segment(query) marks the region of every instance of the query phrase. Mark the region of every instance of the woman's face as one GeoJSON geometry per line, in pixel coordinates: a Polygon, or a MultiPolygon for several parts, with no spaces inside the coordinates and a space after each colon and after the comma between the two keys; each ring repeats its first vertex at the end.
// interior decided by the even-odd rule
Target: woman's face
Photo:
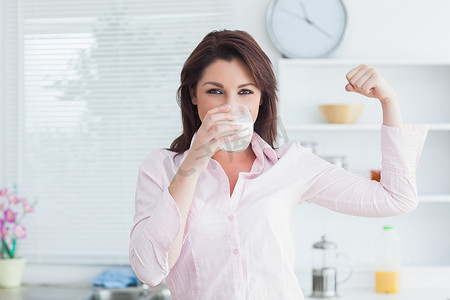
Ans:
{"type": "Polygon", "coordinates": [[[204,71],[203,75],[197,83],[195,96],[193,89],[191,92],[192,103],[198,106],[199,117],[202,122],[206,113],[213,108],[225,104],[242,104],[248,107],[251,111],[254,123],[257,117],[261,98],[261,91],[256,87],[256,83],[247,66],[237,59],[229,61],[219,59],[207,67],[204,71]]]}

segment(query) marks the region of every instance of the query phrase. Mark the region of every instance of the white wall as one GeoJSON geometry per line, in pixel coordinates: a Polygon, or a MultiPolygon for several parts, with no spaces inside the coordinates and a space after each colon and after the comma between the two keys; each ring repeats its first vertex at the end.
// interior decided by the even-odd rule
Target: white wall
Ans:
{"type": "Polygon", "coordinates": [[[237,11],[236,21],[238,26],[234,29],[238,29],[246,31],[253,36],[263,50],[269,57],[274,65],[276,65],[278,59],[281,55],[271,42],[266,29],[266,17],[267,9],[271,1],[272,0],[246,0],[242,1],[236,1],[237,11]]]}
{"type": "MultiPolygon", "coordinates": [[[[415,0],[378,0],[374,1],[362,0],[345,0],[348,16],[348,26],[342,42],[338,49],[330,56],[338,58],[361,58],[361,63],[366,58],[450,58],[450,1],[444,0],[431,0],[427,1],[415,0]]],[[[250,33],[257,41],[275,65],[281,55],[271,43],[266,28],[266,12],[271,0],[247,0],[238,2],[237,21],[237,27],[250,33]]]]}

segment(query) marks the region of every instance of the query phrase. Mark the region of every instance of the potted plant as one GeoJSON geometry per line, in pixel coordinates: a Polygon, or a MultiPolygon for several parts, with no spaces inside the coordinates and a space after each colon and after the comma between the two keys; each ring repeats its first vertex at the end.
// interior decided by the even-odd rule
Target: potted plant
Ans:
{"type": "Polygon", "coordinates": [[[0,287],[7,288],[17,287],[21,285],[22,277],[26,258],[16,257],[17,247],[17,240],[22,239],[26,237],[26,228],[21,223],[24,217],[29,213],[33,212],[36,201],[32,204],[27,202],[26,198],[19,198],[16,187],[15,187],[13,192],[8,192],[7,188],[0,189],[0,230],[1,236],[0,259],[0,287]]]}

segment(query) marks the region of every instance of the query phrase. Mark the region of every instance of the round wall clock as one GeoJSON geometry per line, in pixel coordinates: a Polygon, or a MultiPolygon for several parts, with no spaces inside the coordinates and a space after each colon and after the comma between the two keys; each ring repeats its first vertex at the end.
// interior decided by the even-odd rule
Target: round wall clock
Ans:
{"type": "Polygon", "coordinates": [[[292,58],[311,58],[326,57],[334,51],[341,42],[347,25],[347,13],[344,5],[341,0],[273,0],[268,9],[267,16],[267,26],[270,38],[277,48],[284,56],[292,58]]]}

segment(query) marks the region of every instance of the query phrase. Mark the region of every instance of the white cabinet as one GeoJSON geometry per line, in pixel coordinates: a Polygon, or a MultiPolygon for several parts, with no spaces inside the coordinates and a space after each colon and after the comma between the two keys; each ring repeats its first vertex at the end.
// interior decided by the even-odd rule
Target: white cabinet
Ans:
{"type": "Polygon", "coordinates": [[[378,100],[345,91],[346,80],[345,76],[348,71],[362,63],[373,66],[394,88],[398,94],[404,123],[422,123],[429,124],[429,132],[417,172],[418,190],[421,202],[439,202],[450,203],[450,62],[436,61],[387,61],[377,60],[369,61],[338,59],[303,60],[299,59],[280,59],[278,67],[280,113],[284,127],[290,140],[311,141],[318,143],[319,154],[328,155],[345,155],[350,170],[370,177],[370,169],[380,169],[381,156],[379,144],[379,134],[382,121],[382,111],[378,100]],[[366,106],[356,124],[327,124],[319,113],[318,104],[362,103],[366,106]]]}
{"type": "Polygon", "coordinates": [[[420,123],[429,125],[429,131],[417,170],[417,181],[420,205],[413,213],[402,216],[377,219],[348,216],[332,212],[314,205],[302,204],[294,212],[292,228],[296,253],[296,269],[308,270],[310,255],[310,247],[322,234],[326,234],[339,245],[343,252],[348,254],[354,261],[357,269],[370,269],[373,262],[373,240],[383,225],[394,225],[402,238],[404,247],[404,265],[409,266],[450,268],[450,235],[448,231],[450,227],[450,219],[448,215],[450,211],[450,61],[421,61],[326,59],[309,60],[295,59],[280,59],[277,71],[279,90],[279,114],[288,139],[317,143],[317,154],[327,156],[334,155],[345,156],[349,171],[363,175],[370,179],[370,169],[381,169],[380,131],[382,120],[382,112],[379,100],[344,91],[347,81],[345,76],[348,71],[362,63],[375,67],[397,92],[403,117],[404,123],[420,123]],[[356,124],[345,125],[327,124],[318,110],[318,104],[361,103],[366,105],[356,124]]]}

